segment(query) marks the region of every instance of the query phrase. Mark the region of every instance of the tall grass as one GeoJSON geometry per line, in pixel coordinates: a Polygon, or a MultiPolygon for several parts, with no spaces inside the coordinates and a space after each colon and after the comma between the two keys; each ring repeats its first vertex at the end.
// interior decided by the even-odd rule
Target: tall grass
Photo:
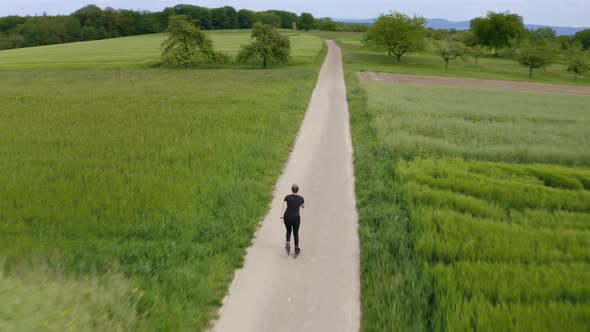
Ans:
{"type": "MultiPolygon", "coordinates": [[[[143,318],[140,330],[202,330],[215,314],[237,267],[241,265],[244,253],[271,197],[273,185],[287,156],[302,118],[318,72],[320,43],[314,52],[305,44],[304,65],[268,70],[190,70],[132,69],[102,70],[16,71],[0,73],[0,194],[0,255],[6,259],[8,267],[25,262],[33,257],[51,257],[63,265],[65,278],[75,280],[95,272],[100,276],[116,268],[126,278],[125,283],[144,292],[133,309],[143,318]]],[[[71,293],[68,287],[60,288],[58,278],[51,286],[57,292],[71,293]]],[[[94,330],[111,330],[98,324],[94,330]]],[[[40,302],[51,292],[40,293],[40,302]]],[[[3,284],[10,285],[11,280],[4,279],[3,284]]]]}

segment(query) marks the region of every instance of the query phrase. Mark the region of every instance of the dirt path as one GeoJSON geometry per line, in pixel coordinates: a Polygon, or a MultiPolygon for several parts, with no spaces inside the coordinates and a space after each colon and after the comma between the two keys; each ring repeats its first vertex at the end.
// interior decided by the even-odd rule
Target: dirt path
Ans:
{"type": "Polygon", "coordinates": [[[435,85],[456,86],[469,87],[519,90],[547,92],[590,95],[590,87],[585,87],[547,84],[510,81],[476,79],[452,77],[426,76],[389,73],[363,72],[358,72],[359,79],[391,83],[412,84],[435,85]]]}
{"type": "Polygon", "coordinates": [[[283,173],[277,182],[272,206],[247,253],[244,267],[237,272],[220,313],[220,318],[213,327],[213,331],[358,331],[360,320],[360,296],[358,222],[354,192],[354,181],[348,109],[340,50],[333,41],[327,41],[329,50],[292,153],[283,173]],[[296,260],[284,253],[285,229],[279,217],[282,201],[294,182],[300,184],[300,194],[306,199],[306,207],[302,211],[300,238],[301,254],[296,260]]]}

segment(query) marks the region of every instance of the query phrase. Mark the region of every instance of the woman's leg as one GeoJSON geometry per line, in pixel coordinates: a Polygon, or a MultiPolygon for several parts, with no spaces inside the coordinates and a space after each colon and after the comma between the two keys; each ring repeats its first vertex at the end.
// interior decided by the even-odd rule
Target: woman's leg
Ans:
{"type": "Polygon", "coordinates": [[[293,228],[293,232],[295,244],[295,247],[298,248],[299,246],[299,235],[298,235],[300,224],[300,217],[295,217],[292,223],[293,228]]]}
{"type": "Polygon", "coordinates": [[[286,228],[286,242],[288,243],[290,242],[292,227],[292,225],[290,221],[286,216],[284,219],[284,224],[286,228]]]}

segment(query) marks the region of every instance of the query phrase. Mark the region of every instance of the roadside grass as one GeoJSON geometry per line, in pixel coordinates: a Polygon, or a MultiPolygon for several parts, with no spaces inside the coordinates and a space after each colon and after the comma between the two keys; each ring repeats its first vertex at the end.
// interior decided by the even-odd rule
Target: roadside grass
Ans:
{"type": "MultiPolygon", "coordinates": [[[[71,43],[0,51],[0,71],[27,70],[96,69],[141,68],[158,66],[160,60],[162,43],[165,38],[164,34],[153,34],[92,41],[71,43]]],[[[317,55],[318,49],[322,47],[322,40],[315,36],[302,34],[287,30],[280,30],[284,34],[290,37],[292,49],[292,57],[289,65],[295,66],[307,63],[317,55]]],[[[241,46],[249,41],[251,30],[221,30],[204,32],[212,39],[215,49],[233,57],[237,54],[241,46]]],[[[216,66],[229,67],[241,67],[252,68],[252,65],[227,64],[216,66]]]]}
{"type": "Polygon", "coordinates": [[[354,150],[355,187],[359,217],[359,233],[361,245],[360,273],[361,279],[361,308],[362,314],[361,331],[427,331],[429,311],[427,287],[419,259],[415,253],[413,239],[414,230],[403,194],[402,184],[396,175],[397,165],[400,161],[400,156],[392,149],[386,147],[378,137],[374,127],[375,123],[373,116],[368,110],[368,97],[354,73],[347,70],[346,78],[352,137],[354,150]]]}
{"type": "MultiPolygon", "coordinates": [[[[140,330],[203,330],[216,314],[236,268],[241,266],[245,250],[271,198],[272,188],[290,149],[317,77],[322,55],[321,41],[302,42],[301,65],[264,70],[240,69],[175,70],[126,68],[109,70],[56,70],[52,66],[50,70],[0,71],[0,202],[0,255],[6,262],[6,271],[39,257],[59,261],[64,277],[48,277],[48,290],[37,294],[39,302],[49,304],[39,312],[40,317],[54,314],[49,297],[60,292],[71,299],[63,302],[80,308],[76,315],[91,317],[97,313],[88,297],[68,294],[83,286],[87,275],[107,276],[118,270],[123,285],[143,291],[142,297],[135,302],[136,294],[113,293],[114,298],[134,305],[113,307],[115,316],[131,310],[142,320],[140,330]]],[[[8,275],[0,281],[0,288],[12,288],[11,299],[26,296],[32,281],[12,287],[18,281],[8,275]]],[[[18,324],[19,306],[9,306],[8,311],[6,324],[18,324]]],[[[109,56],[90,66],[109,69],[109,56]]],[[[98,324],[85,330],[117,330],[98,324]]],[[[115,50],[117,44],[100,46],[97,41],[94,47],[115,50]]],[[[27,49],[33,59],[44,52],[27,49]]],[[[69,61],[83,58],[73,54],[69,61]]],[[[54,330],[63,330],[57,321],[54,330]]],[[[134,59],[124,65],[133,67],[134,59]]],[[[71,68],[69,62],[61,68],[71,68]]]]}
{"type": "Polygon", "coordinates": [[[522,67],[514,59],[489,56],[479,58],[477,62],[471,58],[454,60],[450,62],[449,70],[445,72],[443,59],[434,53],[434,49],[431,45],[427,51],[420,53],[411,53],[403,56],[401,64],[397,62],[395,56],[389,56],[385,53],[377,53],[366,48],[361,41],[363,34],[347,32],[317,32],[316,35],[337,40],[343,51],[343,61],[348,70],[361,71],[387,72],[407,74],[474,78],[557,84],[583,86],[590,86],[590,75],[579,76],[576,80],[572,74],[566,71],[566,65],[558,62],[545,69],[535,70],[531,80],[528,76],[528,68],[522,67]]]}
{"type": "Polygon", "coordinates": [[[583,331],[590,320],[590,293],[587,286],[590,238],[590,161],[586,146],[590,139],[586,129],[590,120],[589,98],[585,96],[392,84],[359,81],[352,66],[347,66],[347,83],[355,159],[356,190],[359,213],[361,243],[362,331],[384,330],[399,331],[527,330],[544,331],[562,330],[583,331]]]}

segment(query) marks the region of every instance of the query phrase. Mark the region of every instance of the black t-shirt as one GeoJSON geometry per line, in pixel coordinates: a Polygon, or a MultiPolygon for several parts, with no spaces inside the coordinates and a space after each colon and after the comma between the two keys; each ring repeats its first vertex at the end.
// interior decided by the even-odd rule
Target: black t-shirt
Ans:
{"type": "Polygon", "coordinates": [[[287,202],[287,208],[284,214],[284,216],[300,216],[299,211],[301,205],[304,204],[304,198],[301,196],[294,194],[290,194],[285,197],[284,201],[287,202]]]}

